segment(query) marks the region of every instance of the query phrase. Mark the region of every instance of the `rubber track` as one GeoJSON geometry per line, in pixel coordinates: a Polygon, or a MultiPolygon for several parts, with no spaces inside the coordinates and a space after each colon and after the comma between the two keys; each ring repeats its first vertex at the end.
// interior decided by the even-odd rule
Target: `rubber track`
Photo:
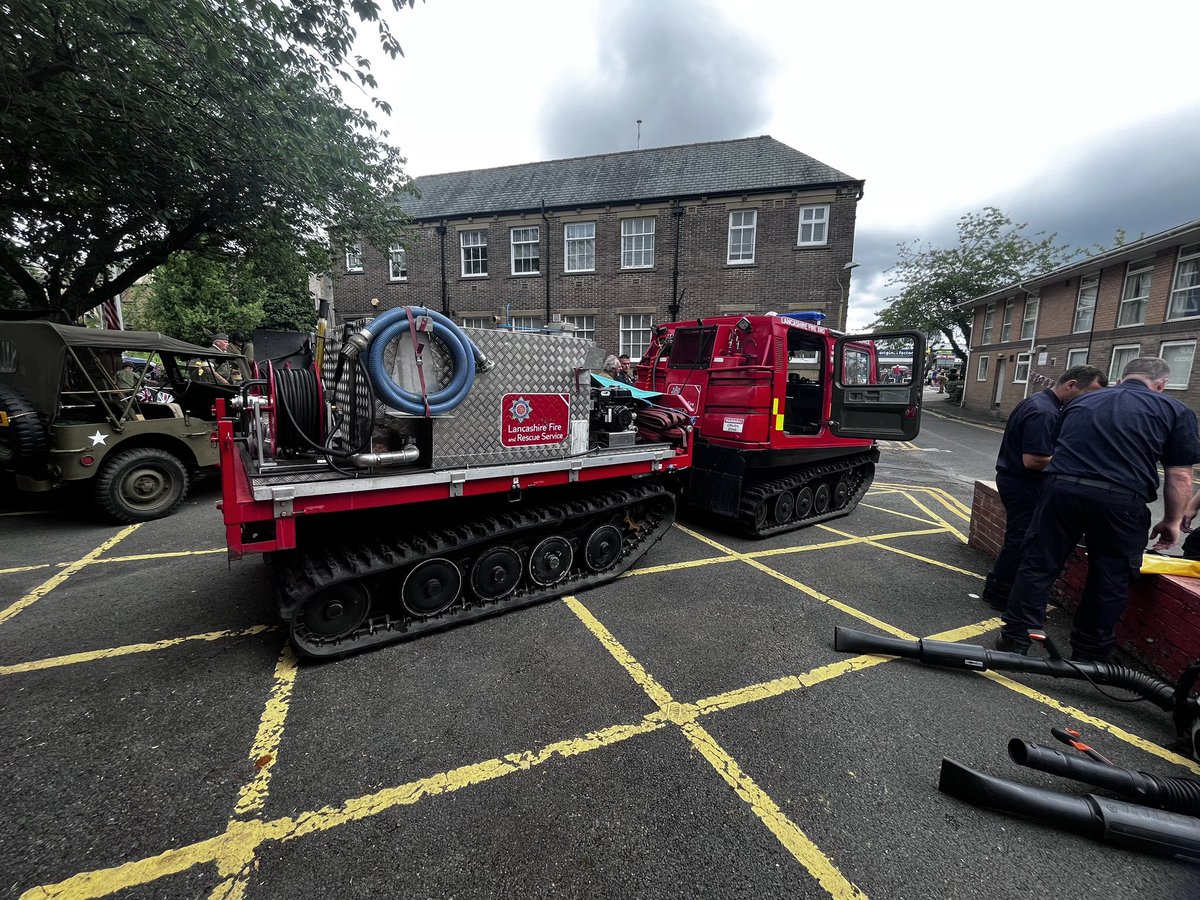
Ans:
{"type": "Polygon", "coordinates": [[[575,499],[486,517],[474,522],[431,531],[370,535],[310,552],[277,571],[278,609],[281,619],[291,625],[290,637],[298,652],[311,657],[338,656],[375,646],[414,639],[423,635],[550,600],[611,581],[630,568],[667,532],[675,518],[674,496],[660,484],[647,484],[603,492],[586,499],[575,499]],[[525,571],[521,587],[502,600],[482,602],[468,594],[466,570],[463,574],[463,590],[451,608],[435,617],[412,617],[396,600],[394,616],[372,609],[363,624],[351,635],[334,640],[315,637],[305,629],[298,613],[307,599],[333,586],[357,580],[364,581],[411,566],[429,557],[460,556],[497,539],[504,543],[572,532],[571,522],[598,516],[610,517],[635,504],[654,500],[647,519],[638,523],[642,527],[625,531],[620,559],[608,569],[598,573],[584,568],[582,548],[577,547],[570,574],[549,588],[529,584],[525,571]]]}
{"type": "Polygon", "coordinates": [[[747,488],[743,493],[738,520],[750,537],[765,537],[797,529],[846,515],[852,511],[865,495],[873,481],[877,451],[794,470],[785,476],[747,488]],[[754,511],[758,505],[785,490],[793,490],[807,484],[813,485],[830,476],[850,472],[857,470],[851,477],[859,476],[859,483],[852,487],[851,494],[844,506],[821,513],[813,513],[803,519],[795,518],[783,524],[769,523],[759,531],[754,526],[754,511]]]}

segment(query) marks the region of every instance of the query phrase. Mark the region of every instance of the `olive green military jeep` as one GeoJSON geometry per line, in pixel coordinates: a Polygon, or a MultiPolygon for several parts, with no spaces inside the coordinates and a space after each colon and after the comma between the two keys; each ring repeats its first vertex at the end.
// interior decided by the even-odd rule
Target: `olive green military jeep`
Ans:
{"type": "Polygon", "coordinates": [[[45,491],[70,482],[92,480],[96,502],[119,522],[143,522],[169,515],[182,502],[196,473],[218,465],[218,453],[212,437],[217,426],[213,409],[217,396],[234,396],[249,373],[242,357],[172,339],[157,333],[92,329],[41,322],[0,322],[0,469],[14,473],[18,490],[45,491]]]}

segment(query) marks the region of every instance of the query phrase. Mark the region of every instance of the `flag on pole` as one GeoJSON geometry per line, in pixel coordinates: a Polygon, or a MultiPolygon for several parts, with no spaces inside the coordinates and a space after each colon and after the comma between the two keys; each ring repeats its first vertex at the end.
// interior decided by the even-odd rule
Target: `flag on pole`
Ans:
{"type": "Polygon", "coordinates": [[[123,330],[123,320],[120,294],[113,298],[105,301],[102,305],[102,320],[104,328],[110,330],[123,330]]]}

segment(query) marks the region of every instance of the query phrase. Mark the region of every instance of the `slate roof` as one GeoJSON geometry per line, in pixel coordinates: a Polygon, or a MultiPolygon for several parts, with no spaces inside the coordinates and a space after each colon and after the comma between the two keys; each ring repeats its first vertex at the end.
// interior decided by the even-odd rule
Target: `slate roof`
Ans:
{"type": "Polygon", "coordinates": [[[421,197],[401,194],[396,202],[413,218],[424,220],[540,209],[543,201],[547,208],[580,207],[690,197],[861,183],[860,181],[766,135],[751,138],[648,149],[424,176],[414,180],[421,197]]]}

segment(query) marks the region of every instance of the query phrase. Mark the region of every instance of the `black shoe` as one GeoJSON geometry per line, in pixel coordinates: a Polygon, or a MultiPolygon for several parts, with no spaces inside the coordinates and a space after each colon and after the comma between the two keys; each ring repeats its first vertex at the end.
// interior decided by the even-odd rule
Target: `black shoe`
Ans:
{"type": "Polygon", "coordinates": [[[1027,655],[1030,647],[1030,642],[1021,642],[1013,640],[1001,634],[996,640],[994,647],[998,651],[1014,653],[1022,655],[1027,655]]]}

